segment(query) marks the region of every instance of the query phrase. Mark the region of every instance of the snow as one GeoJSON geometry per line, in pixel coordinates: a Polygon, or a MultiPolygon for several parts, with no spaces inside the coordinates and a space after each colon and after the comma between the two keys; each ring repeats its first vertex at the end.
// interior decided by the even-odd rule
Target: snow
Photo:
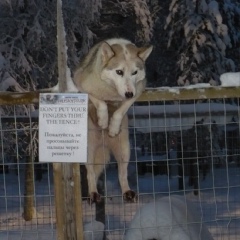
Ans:
{"type": "Polygon", "coordinates": [[[220,78],[221,84],[221,86],[228,87],[232,86],[239,87],[240,85],[240,72],[229,72],[221,74],[220,78]]]}
{"type": "Polygon", "coordinates": [[[219,34],[219,35],[223,36],[224,43],[231,48],[232,47],[231,40],[228,34],[228,28],[225,24],[221,24],[221,25],[217,27],[217,31],[219,34]]]}
{"type": "Polygon", "coordinates": [[[13,77],[9,76],[10,77],[6,77],[0,84],[0,91],[5,91],[10,87],[12,86],[15,87],[16,91],[21,92],[25,92],[25,91],[17,82],[13,77]]]}
{"type": "MultiPolygon", "coordinates": [[[[6,60],[3,56],[1,52],[0,53],[0,69],[3,69],[6,63],[6,60]]],[[[1,48],[1,44],[0,46],[1,48]]]]}
{"type": "Polygon", "coordinates": [[[209,10],[210,14],[212,14],[215,18],[219,26],[220,25],[222,24],[222,17],[219,11],[219,6],[217,2],[215,1],[210,1],[209,6],[209,10]]]}
{"type": "Polygon", "coordinates": [[[225,55],[226,45],[224,43],[220,38],[216,38],[216,43],[218,47],[221,51],[223,55],[224,57],[225,55]]]}
{"type": "Polygon", "coordinates": [[[202,13],[206,13],[208,9],[208,6],[205,0],[201,0],[203,1],[200,1],[200,5],[199,8],[201,9],[202,13]]]}
{"type": "Polygon", "coordinates": [[[206,20],[207,29],[212,33],[214,33],[214,27],[211,21],[210,20],[206,20]]]}
{"type": "Polygon", "coordinates": [[[207,39],[205,35],[203,34],[198,34],[198,38],[197,36],[196,40],[199,46],[202,46],[204,43],[205,45],[205,43],[207,39]]]}
{"type": "Polygon", "coordinates": [[[184,87],[184,88],[189,89],[205,88],[208,88],[212,86],[208,83],[198,83],[196,84],[192,84],[184,87]]]}
{"type": "Polygon", "coordinates": [[[238,107],[230,104],[214,103],[197,103],[195,104],[187,104],[161,105],[139,106],[132,106],[128,111],[129,121],[129,125],[135,127],[139,131],[144,133],[149,132],[156,132],[175,131],[186,130],[191,128],[195,123],[197,121],[204,119],[204,123],[208,124],[214,121],[220,125],[224,125],[231,121],[232,118],[238,119],[239,110],[238,107]]]}
{"type": "MultiPolygon", "coordinates": [[[[136,172],[135,163],[131,162],[129,169],[129,178],[133,189],[136,189],[139,195],[139,202],[135,203],[123,203],[120,195],[120,188],[117,177],[117,169],[111,164],[107,170],[106,193],[106,220],[105,227],[108,240],[116,240],[123,239],[124,232],[129,228],[131,220],[140,207],[150,202],[156,202],[164,196],[180,195],[185,197],[192,204],[211,233],[215,240],[236,240],[240,233],[240,229],[237,227],[240,223],[240,205],[239,201],[240,195],[240,188],[239,184],[240,180],[239,168],[234,165],[223,168],[217,168],[211,169],[205,180],[199,179],[199,186],[201,190],[199,196],[193,195],[192,190],[187,184],[187,176],[185,180],[186,184],[183,191],[178,190],[178,176],[173,174],[170,178],[165,175],[158,175],[154,176],[150,172],[136,178],[136,172]]],[[[52,177],[45,173],[41,182],[35,182],[35,192],[36,214],[37,218],[27,222],[22,219],[22,210],[24,191],[24,171],[20,169],[20,175],[16,176],[11,168],[9,175],[0,174],[0,240],[56,240],[55,218],[53,182],[52,177]]],[[[83,201],[85,237],[89,236],[91,229],[95,230],[94,235],[98,237],[104,225],[95,221],[95,205],[91,206],[83,201]]],[[[92,239],[90,240],[98,240],[98,238],[92,239]]]]}
{"type": "MultiPolygon", "coordinates": [[[[168,86],[153,88],[146,88],[146,91],[168,91],[170,92],[179,94],[181,89],[199,89],[213,87],[213,86],[208,83],[195,83],[197,84],[193,84],[177,87],[166,87],[168,86]]],[[[180,77],[179,80],[181,81],[185,81],[185,77],[180,77]]]]}
{"type": "Polygon", "coordinates": [[[167,161],[176,160],[177,158],[177,152],[172,149],[170,149],[169,153],[169,157],[167,154],[159,155],[146,155],[138,157],[138,161],[141,162],[152,162],[156,161],[157,162],[161,161],[165,161],[169,160],[167,161]]]}

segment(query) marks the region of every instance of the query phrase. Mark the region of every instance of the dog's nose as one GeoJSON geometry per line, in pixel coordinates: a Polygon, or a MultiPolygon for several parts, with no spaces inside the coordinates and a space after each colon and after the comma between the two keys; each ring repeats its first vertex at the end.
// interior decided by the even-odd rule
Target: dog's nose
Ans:
{"type": "Polygon", "coordinates": [[[133,92],[126,92],[125,95],[126,98],[132,98],[133,96],[133,92]]]}

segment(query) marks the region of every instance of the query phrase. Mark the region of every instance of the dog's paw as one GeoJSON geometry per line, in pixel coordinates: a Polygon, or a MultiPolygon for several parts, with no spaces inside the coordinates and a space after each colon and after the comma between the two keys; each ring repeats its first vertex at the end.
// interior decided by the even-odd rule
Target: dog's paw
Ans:
{"type": "Polygon", "coordinates": [[[88,199],[88,202],[90,205],[94,203],[98,203],[101,202],[101,195],[99,193],[95,192],[91,192],[91,193],[88,199]]]}
{"type": "Polygon", "coordinates": [[[101,129],[106,129],[108,126],[108,118],[106,117],[102,118],[98,118],[98,123],[99,127],[103,128],[101,129]]]}
{"type": "Polygon", "coordinates": [[[108,133],[110,137],[114,137],[118,135],[120,131],[120,129],[116,129],[112,128],[109,127],[109,132],[108,133]]]}
{"type": "Polygon", "coordinates": [[[103,128],[101,129],[106,129],[108,126],[108,114],[107,109],[98,109],[98,123],[99,127],[103,128]]]}
{"type": "Polygon", "coordinates": [[[137,194],[133,191],[131,190],[126,191],[123,195],[124,202],[125,201],[131,203],[138,201],[137,200],[137,194]]]}
{"type": "Polygon", "coordinates": [[[113,120],[113,117],[110,122],[109,128],[109,132],[108,133],[110,137],[114,137],[119,134],[120,130],[120,124],[122,123],[115,120],[113,120]]]}

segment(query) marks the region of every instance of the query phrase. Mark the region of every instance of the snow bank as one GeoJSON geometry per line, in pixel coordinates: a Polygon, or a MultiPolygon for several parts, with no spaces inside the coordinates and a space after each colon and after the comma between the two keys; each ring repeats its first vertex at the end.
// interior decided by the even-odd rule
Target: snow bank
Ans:
{"type": "Polygon", "coordinates": [[[225,73],[220,76],[221,86],[240,86],[240,72],[227,72],[229,73],[225,73]]]}
{"type": "Polygon", "coordinates": [[[88,223],[84,225],[84,240],[101,240],[103,239],[104,229],[104,224],[100,222],[96,221],[95,221],[88,223]]]}
{"type": "Polygon", "coordinates": [[[213,240],[213,239],[207,228],[201,223],[201,219],[198,215],[185,199],[181,196],[172,196],[170,197],[164,197],[160,199],[155,202],[148,203],[138,210],[130,224],[129,228],[126,232],[125,240],[147,240],[151,239],[162,240],[189,240],[196,239],[213,240]]]}

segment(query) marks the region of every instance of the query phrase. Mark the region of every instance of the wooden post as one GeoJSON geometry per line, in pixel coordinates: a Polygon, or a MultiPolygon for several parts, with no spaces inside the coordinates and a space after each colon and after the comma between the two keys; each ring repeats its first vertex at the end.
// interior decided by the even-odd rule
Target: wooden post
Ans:
{"type": "MultiPolygon", "coordinates": [[[[105,226],[105,198],[106,197],[102,198],[100,202],[96,202],[96,221],[102,222],[105,226]]],[[[103,172],[100,176],[98,180],[97,188],[99,193],[101,196],[105,196],[105,173],[103,172]]],[[[103,240],[107,239],[106,238],[106,235],[104,231],[103,240]]]]}
{"type": "MultiPolygon", "coordinates": [[[[83,232],[82,209],[82,201],[81,192],[80,173],[79,164],[75,163],[53,163],[54,179],[55,199],[56,211],[57,240],[83,240],[83,232]]],[[[59,88],[59,92],[67,92],[67,78],[69,77],[67,74],[67,61],[66,42],[65,35],[62,12],[62,4],[61,0],[57,0],[57,35],[58,57],[59,88]]]]}
{"type": "Polygon", "coordinates": [[[33,172],[34,167],[33,162],[33,154],[31,151],[30,156],[26,156],[27,160],[27,163],[25,167],[25,181],[24,204],[24,208],[23,217],[25,221],[29,221],[33,219],[35,213],[34,198],[34,176],[33,172]]]}
{"type": "Polygon", "coordinates": [[[62,170],[61,163],[53,163],[53,170],[54,184],[55,198],[56,218],[56,224],[57,236],[57,240],[62,240],[66,239],[65,236],[65,232],[64,225],[65,227],[64,204],[64,197],[63,199],[64,194],[64,190],[62,187],[62,183],[63,175],[62,170]]]}

